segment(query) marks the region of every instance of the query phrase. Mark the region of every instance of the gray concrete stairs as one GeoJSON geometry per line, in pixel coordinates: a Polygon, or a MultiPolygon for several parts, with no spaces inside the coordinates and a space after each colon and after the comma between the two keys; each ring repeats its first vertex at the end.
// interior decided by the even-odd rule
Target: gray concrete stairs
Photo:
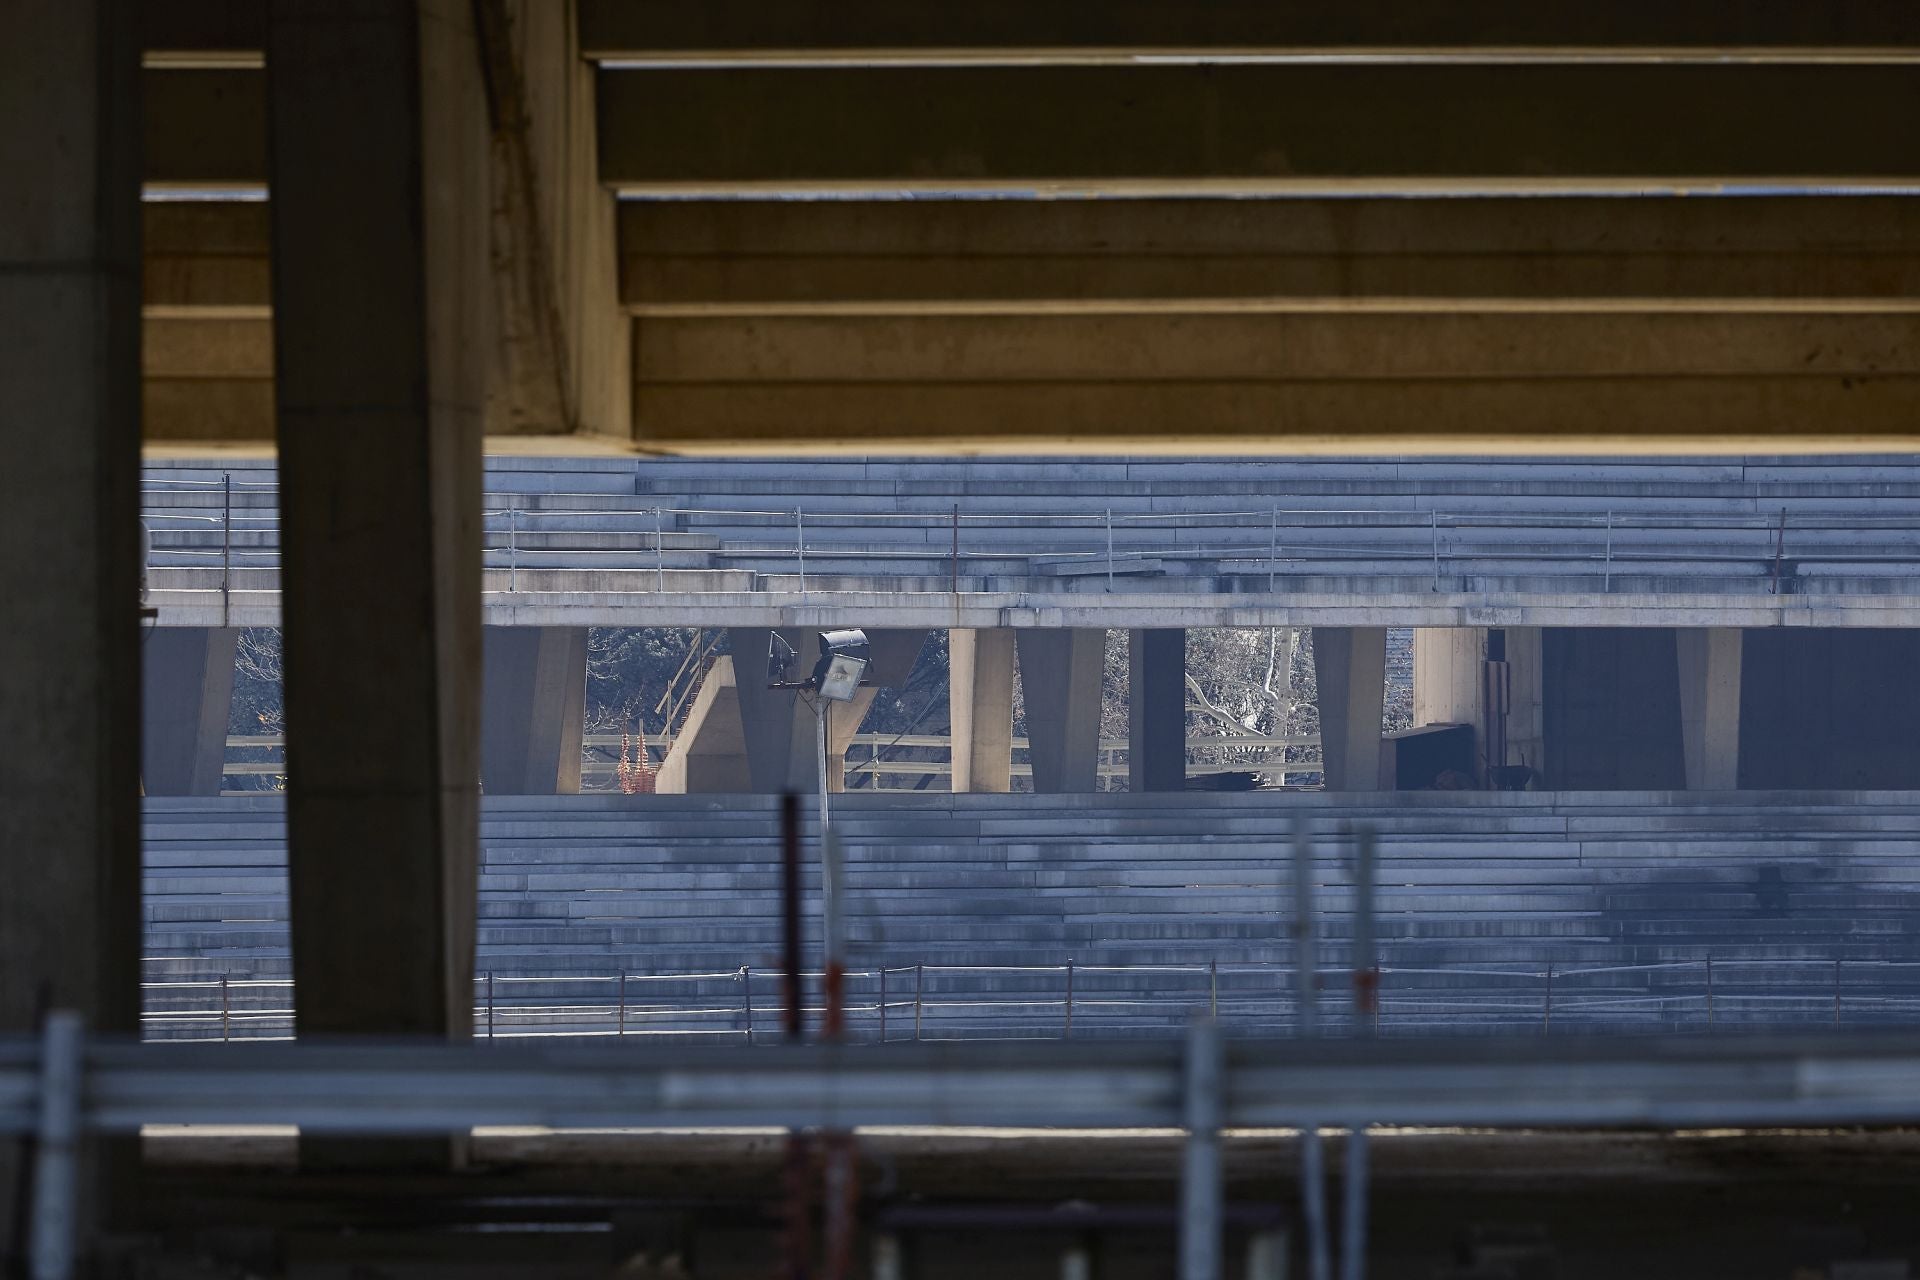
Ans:
{"type": "MultiPolygon", "coordinates": [[[[878,1036],[879,969],[888,967],[888,1036],[911,1035],[916,989],[923,1034],[1064,1033],[1069,960],[1073,962],[1073,1034],[1166,1034],[1204,1005],[1232,1024],[1281,1031],[1293,1023],[1287,844],[1296,817],[1315,832],[1326,1017],[1347,1022],[1353,823],[1369,823],[1380,837],[1379,924],[1384,980],[1383,1034],[1525,1026],[1556,1030],[1887,1022],[1920,1019],[1920,793],[1611,793],[1404,793],[1368,798],[1301,793],[1057,797],[854,793],[834,798],[834,824],[847,844],[857,1032],[878,1036]]],[[[478,970],[491,975],[498,1030],[614,1030],[617,975],[628,974],[628,1029],[736,1035],[777,1026],[778,879],[775,800],[742,796],[488,797],[484,810],[478,970]]],[[[146,801],[146,954],[150,981],[210,981],[222,973],[283,980],[288,972],[282,802],[272,797],[146,801]]],[[[208,989],[197,986],[149,996],[204,1007],[208,989]]],[[[818,884],[809,842],[807,922],[815,929],[818,884]]],[[[254,992],[261,1009],[288,995],[273,987],[254,992]]]]}

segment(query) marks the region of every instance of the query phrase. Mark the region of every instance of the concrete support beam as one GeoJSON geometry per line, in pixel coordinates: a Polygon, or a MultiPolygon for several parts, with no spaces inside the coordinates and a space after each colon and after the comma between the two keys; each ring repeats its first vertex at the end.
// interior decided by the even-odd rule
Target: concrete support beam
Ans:
{"type": "Polygon", "coordinates": [[[1097,790],[1102,679],[1106,631],[1098,629],[1028,629],[1017,631],[1017,649],[1034,791],[1047,794],[1089,793],[1097,790]]]}
{"type": "MultiPolygon", "coordinates": [[[[0,840],[0,1033],[31,1032],[49,1008],[76,1010],[99,1032],[137,1033],[140,1002],[139,663],[137,482],[139,470],[139,110],[136,6],[123,0],[30,0],[7,8],[0,47],[0,227],[0,470],[14,490],[0,509],[0,589],[8,608],[0,634],[0,840]]],[[[83,1201],[73,1228],[87,1270],[98,1228],[94,1143],[81,1146],[83,1201]]],[[[25,1259],[28,1223],[23,1195],[0,1213],[0,1258],[25,1259]]],[[[24,1145],[0,1143],[0,1188],[25,1189],[24,1145]]]]}
{"type": "Polygon", "coordinates": [[[1689,790],[1731,791],[1739,787],[1739,750],[1743,632],[1736,628],[1688,628],[1675,631],[1686,783],[1689,790]]]}
{"type": "Polygon", "coordinates": [[[1708,439],[1806,436],[1808,421],[1846,422],[1849,431],[1905,438],[1920,394],[1920,316],[1900,309],[1764,307],[1725,312],[1603,306],[1348,309],[1301,304],[1235,310],[909,314],[845,312],[647,315],[634,325],[636,438],[691,447],[723,441],[850,443],[949,437],[1023,443],[1096,438],[1117,447],[1178,436],[1195,449],[1341,436],[1361,445],[1514,449],[1553,437],[1708,439]]]}
{"type": "Polygon", "coordinates": [[[633,310],[965,302],[1044,310],[1286,298],[1398,300],[1441,298],[1472,300],[1583,298],[1651,299],[1898,298],[1920,292],[1920,209],[1904,197],[1794,197],[1725,199],[1492,197],[1474,200],[1303,198],[1282,201],[1185,199],[1009,201],[629,201],[619,206],[623,302],[633,310]]]}
{"type": "Polygon", "coordinates": [[[142,783],[146,795],[217,795],[221,792],[234,679],[238,628],[169,628],[149,628],[142,637],[142,783]]]}
{"type": "Polygon", "coordinates": [[[482,788],[489,794],[530,795],[570,794],[579,792],[582,759],[588,631],[584,628],[490,627],[485,627],[481,759],[482,788]]]}
{"type": "Polygon", "coordinates": [[[1920,111],[1920,71],[1905,64],[1600,62],[1577,64],[1372,61],[1347,64],[827,67],[602,71],[600,81],[601,177],[620,189],[711,193],[791,189],[960,189],[1062,183],[1104,191],[1159,192],[1435,189],[1564,191],[1573,186],[1640,192],[1652,181],[1708,189],[1726,181],[1903,180],[1920,171],[1904,122],[1920,111]]]}
{"type": "Polygon", "coordinates": [[[1135,629],[1129,632],[1129,786],[1132,791],[1183,791],[1186,785],[1186,744],[1185,631],[1181,629],[1135,629]]]}
{"type": "Polygon", "coordinates": [[[259,188],[268,181],[267,86],[265,72],[257,66],[148,67],[142,74],[145,103],[144,176],[148,185],[165,188],[259,188]]]}
{"type": "Polygon", "coordinates": [[[953,793],[979,792],[1004,793],[1010,791],[1015,631],[1006,628],[984,629],[955,628],[949,631],[950,731],[953,793]]]}
{"type": "MultiPolygon", "coordinates": [[[[1305,53],[1505,49],[1627,51],[1799,50],[1837,47],[1901,49],[1920,43],[1920,22],[1900,5],[1808,6],[1795,0],[1760,0],[1742,7],[1737,25],[1710,8],[1675,5],[1546,6],[1534,0],[1460,0],[1444,5],[1402,0],[1357,5],[1333,0],[1277,5],[1258,0],[1213,0],[1201,7],[1170,6],[1151,0],[977,0],[962,11],[895,0],[845,0],[821,9],[799,9],[775,0],[711,0],[694,6],[671,0],[580,0],[586,56],[605,59],[839,57],[866,62],[896,56],[996,59],[1017,55],[1087,59],[1128,58],[1143,53],[1305,53]]],[[[172,0],[167,7],[206,8],[217,0],[172,0]]]]}
{"type": "MultiPolygon", "coordinates": [[[[278,409],[292,937],[299,1035],[399,1033],[460,1039],[471,1034],[479,777],[481,441],[490,344],[487,221],[488,124],[471,5],[462,0],[380,0],[343,9],[327,0],[276,0],[270,12],[274,293],[278,409]]],[[[446,1142],[356,1145],[348,1160],[446,1160],[446,1142]]]]}
{"type": "Polygon", "coordinates": [[[1546,734],[1544,629],[1540,627],[1509,627],[1504,629],[1508,675],[1506,740],[1509,763],[1528,766],[1535,771],[1534,788],[1541,789],[1552,786],[1553,745],[1546,734]]]}
{"type": "Polygon", "coordinates": [[[1311,631],[1326,790],[1344,792],[1382,790],[1386,628],[1315,628],[1311,631]]]}

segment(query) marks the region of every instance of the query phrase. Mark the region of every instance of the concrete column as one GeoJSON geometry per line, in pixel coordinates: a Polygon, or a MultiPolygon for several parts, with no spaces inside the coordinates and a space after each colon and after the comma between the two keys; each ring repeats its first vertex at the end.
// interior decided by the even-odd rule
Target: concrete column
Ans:
{"type": "MultiPolygon", "coordinates": [[[[93,1029],[130,1033],[138,1030],[140,954],[138,532],[140,325],[139,203],[140,85],[137,7],[122,0],[29,0],[8,6],[0,25],[0,347],[0,474],[10,481],[0,515],[0,592],[7,613],[0,631],[0,987],[0,1032],[32,1031],[46,1008],[75,1009],[93,1029]]],[[[108,1192],[94,1142],[81,1148],[83,1201],[75,1229],[87,1273],[101,1200],[108,1192]]],[[[0,1210],[0,1258],[25,1258],[25,1195],[0,1210]]],[[[0,1141],[0,1188],[24,1190],[23,1143],[0,1141]]]]}
{"type": "Polygon", "coordinates": [[[1413,725],[1471,723],[1482,729],[1482,669],[1485,656],[1485,630],[1480,628],[1431,627],[1414,630],[1413,725]]]}
{"type": "Polygon", "coordinates": [[[1739,784],[1739,744],[1743,632],[1737,628],[1683,628],[1675,631],[1686,783],[1689,790],[1735,790],[1739,784]]]}
{"type": "Polygon", "coordinates": [[[586,628],[510,627],[485,627],[481,759],[482,786],[490,794],[536,795],[573,794],[580,790],[588,636],[586,628]]]}
{"type": "MultiPolygon", "coordinates": [[[[488,120],[472,7],[466,0],[274,0],[267,37],[274,325],[280,483],[292,938],[298,1034],[406,1033],[461,1039],[471,1034],[479,775],[481,439],[491,338],[488,248],[488,120]]],[[[448,1158],[447,1142],[358,1143],[350,1159],[413,1162],[448,1158]]]]}
{"type": "Polygon", "coordinates": [[[1011,788],[1012,696],[1015,659],[1015,632],[1011,629],[976,630],[956,628],[949,631],[950,729],[953,792],[1005,793],[1011,788]]]}
{"type": "Polygon", "coordinates": [[[147,795],[218,795],[221,790],[234,679],[238,628],[154,627],[142,636],[142,782],[147,795]]]}
{"type": "Polygon", "coordinates": [[[1132,791],[1184,791],[1186,762],[1185,630],[1158,629],[1132,629],[1129,638],[1129,784],[1132,791]]]}
{"type": "Polygon", "coordinates": [[[1382,732],[1384,708],[1386,629],[1318,627],[1311,629],[1326,791],[1372,791],[1382,789],[1382,732]]]}
{"type": "Polygon", "coordinates": [[[1550,757],[1552,745],[1546,734],[1544,629],[1537,627],[1511,627],[1505,629],[1508,670],[1508,697],[1507,750],[1511,763],[1531,766],[1536,776],[1533,785],[1537,790],[1551,787],[1550,757]]]}
{"type": "Polygon", "coordinates": [[[1027,628],[1017,631],[1017,646],[1034,791],[1047,794],[1094,792],[1098,786],[1099,737],[1105,633],[1102,629],[1027,628]]]}

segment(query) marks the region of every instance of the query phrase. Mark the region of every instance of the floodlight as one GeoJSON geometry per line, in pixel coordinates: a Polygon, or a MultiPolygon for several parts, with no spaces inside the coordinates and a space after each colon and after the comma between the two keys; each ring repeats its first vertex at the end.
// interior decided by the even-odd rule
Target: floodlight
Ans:
{"type": "Polygon", "coordinates": [[[811,683],[821,696],[830,701],[846,702],[851,700],[864,676],[870,660],[869,640],[863,631],[856,628],[822,632],[819,636],[820,656],[812,674],[811,683]]]}

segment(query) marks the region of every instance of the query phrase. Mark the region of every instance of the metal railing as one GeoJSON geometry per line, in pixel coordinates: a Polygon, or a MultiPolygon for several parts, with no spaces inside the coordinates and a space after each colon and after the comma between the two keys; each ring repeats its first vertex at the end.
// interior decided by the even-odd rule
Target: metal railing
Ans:
{"type": "MultiPolygon", "coordinates": [[[[850,789],[906,789],[888,784],[951,776],[951,743],[947,735],[905,734],[861,733],[852,737],[845,758],[850,789]],[[912,758],[887,754],[904,750],[920,753],[912,758]]],[[[1320,775],[1322,767],[1318,735],[1244,735],[1194,736],[1188,741],[1189,756],[1226,753],[1225,760],[1189,759],[1187,776],[1255,771],[1282,779],[1320,775]]],[[[230,778],[285,775],[283,735],[229,735],[223,775],[230,778]]],[[[617,791],[621,734],[586,734],[582,778],[582,791],[617,791]]],[[[1099,744],[1097,774],[1104,787],[1115,787],[1129,777],[1129,740],[1104,737],[1099,744]]],[[[1012,777],[1030,777],[1029,740],[1024,736],[1012,738],[1012,777]]],[[[645,745],[656,768],[672,750],[673,737],[649,737],[645,745]]]]}
{"type": "MultiPolygon", "coordinates": [[[[1514,966],[1383,966],[1374,1014],[1361,1026],[1354,1011],[1352,970],[1318,970],[1317,1025],[1328,1034],[1415,1035],[1517,1032],[1708,1032],[1738,1028],[1920,1026],[1920,962],[1711,955],[1650,964],[1514,966]]],[[[1283,964],[1100,965],[1067,961],[1057,965],[882,965],[847,974],[848,1037],[873,1044],[917,1040],[1136,1038],[1173,1035],[1198,1013],[1247,1035],[1291,1035],[1303,1031],[1294,967],[1283,964]]],[[[479,1039],[627,1037],[750,1043],[778,1040],[785,1006],[776,971],[743,964],[737,968],[691,972],[526,975],[483,972],[475,978],[474,1028],[479,1039]]],[[[149,1038],[203,1040],[286,1039],[293,1034],[292,980],[227,973],[143,982],[149,1038]]],[[[820,973],[807,973],[811,1001],[819,995],[820,973]]],[[[816,1001],[804,1009],[816,1026],[823,1010],[816,1001]]]]}
{"type": "MultiPolygon", "coordinates": [[[[801,595],[809,590],[807,558],[856,559],[883,576],[889,562],[943,563],[951,592],[967,590],[965,569],[1019,562],[1043,573],[1105,575],[1107,582],[1173,560],[1206,562],[1225,575],[1276,577],[1305,565],[1382,562],[1429,567],[1438,590],[1451,566],[1489,560],[1561,566],[1597,574],[1608,591],[1615,573],[1631,573],[1637,564],[1673,562],[1745,567],[1777,594],[1788,562],[1804,557],[1840,564],[1920,567],[1920,502],[1910,514],[1685,511],[1635,512],[1470,512],[1425,509],[1241,507],[1210,511],[1158,513],[1099,511],[865,511],[708,507],[660,503],[564,511],[501,503],[485,508],[485,555],[506,574],[505,592],[518,592],[520,571],[554,567],[555,558],[601,570],[649,570],[652,589],[664,591],[677,568],[668,564],[668,554],[789,561],[801,595]],[[1340,541],[1300,538],[1304,530],[1385,530],[1397,537],[1340,541]],[[1812,552],[1788,546],[1816,531],[1855,535],[1812,552]],[[733,535],[714,548],[698,545],[702,528],[733,535]],[[1913,546],[1898,538],[1857,546],[1875,534],[1916,534],[1913,546]],[[626,539],[625,547],[567,546],[597,539],[626,539]],[[1474,538],[1498,531],[1508,539],[1474,538]]],[[[232,506],[233,491],[272,491],[271,483],[223,480],[144,483],[143,516],[157,535],[197,528],[220,532],[219,546],[154,546],[154,568],[221,566],[226,591],[236,568],[266,568],[278,562],[276,512],[232,506]],[[152,502],[167,494],[206,496],[205,507],[152,502]]]]}

